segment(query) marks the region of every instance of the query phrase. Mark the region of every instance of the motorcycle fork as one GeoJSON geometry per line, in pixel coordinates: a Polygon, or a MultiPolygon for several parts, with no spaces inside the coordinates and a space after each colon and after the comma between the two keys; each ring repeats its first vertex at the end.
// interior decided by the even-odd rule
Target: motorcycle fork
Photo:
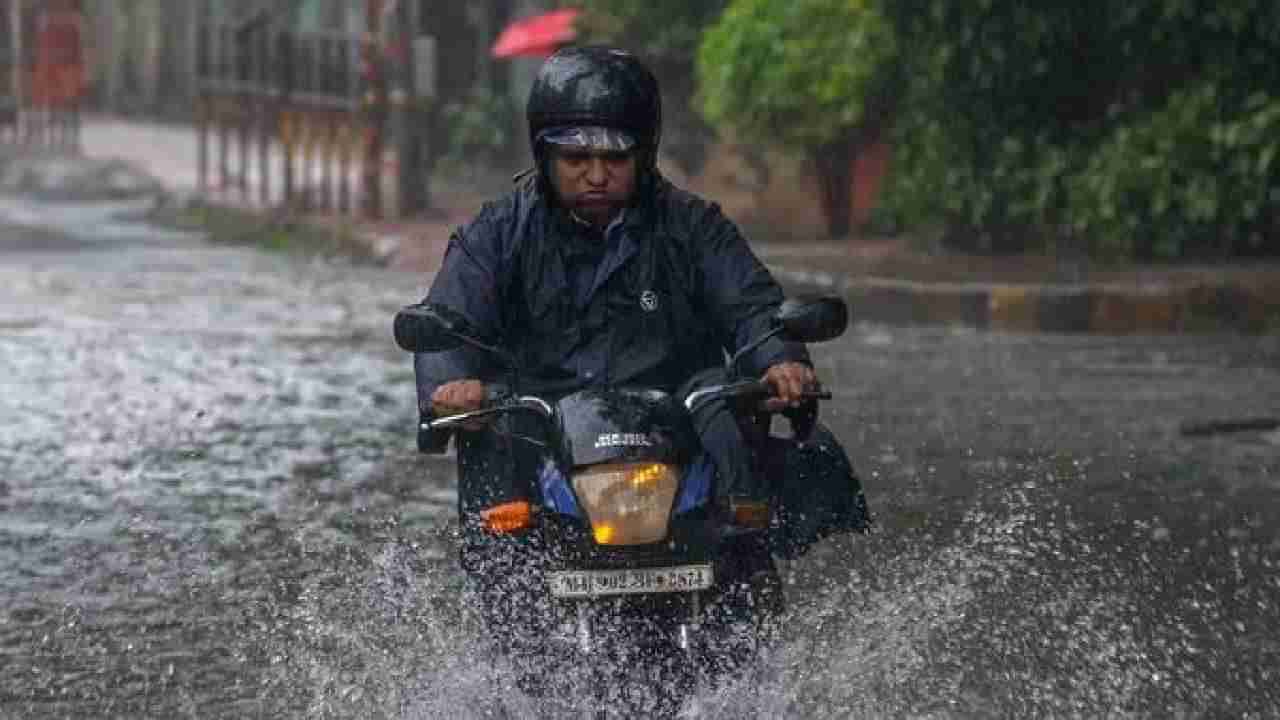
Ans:
{"type": "MultiPolygon", "coordinates": [[[[702,592],[693,592],[688,597],[688,607],[686,617],[676,628],[675,641],[680,650],[687,655],[692,655],[695,649],[695,640],[701,628],[702,592]]],[[[594,617],[587,602],[577,603],[575,622],[578,649],[585,655],[592,655],[596,649],[596,638],[594,617]]]]}
{"type": "Polygon", "coordinates": [[[594,624],[586,602],[577,604],[577,638],[580,651],[586,655],[591,655],[595,649],[594,624]]]}
{"type": "Polygon", "coordinates": [[[677,645],[687,655],[692,655],[694,650],[694,636],[700,628],[701,602],[701,592],[693,592],[689,599],[689,611],[687,619],[678,626],[677,633],[677,645]]]}

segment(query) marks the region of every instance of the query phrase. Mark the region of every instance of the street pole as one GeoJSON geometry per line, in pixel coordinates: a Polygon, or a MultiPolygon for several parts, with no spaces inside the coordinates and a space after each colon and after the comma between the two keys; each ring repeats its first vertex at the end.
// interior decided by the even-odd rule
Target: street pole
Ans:
{"type": "Polygon", "coordinates": [[[25,54],[23,40],[24,27],[23,22],[23,0],[10,0],[10,25],[13,38],[12,49],[13,53],[12,76],[12,87],[14,95],[15,127],[15,134],[21,136],[24,130],[23,124],[24,72],[23,62],[25,54]]]}
{"type": "Polygon", "coordinates": [[[364,118],[362,183],[362,215],[368,219],[381,219],[383,212],[382,187],[382,173],[385,146],[386,92],[385,64],[380,40],[384,0],[367,0],[366,11],[366,32],[362,49],[363,70],[362,74],[363,86],[362,101],[364,118]]]}
{"type": "Polygon", "coordinates": [[[390,96],[393,129],[398,159],[397,186],[398,208],[401,217],[413,216],[427,209],[429,198],[422,143],[422,113],[418,105],[424,98],[425,93],[421,92],[424,78],[416,78],[417,65],[425,58],[418,58],[417,38],[419,25],[419,2],[415,0],[398,0],[394,9],[395,23],[390,45],[394,49],[391,54],[395,61],[390,96]]]}

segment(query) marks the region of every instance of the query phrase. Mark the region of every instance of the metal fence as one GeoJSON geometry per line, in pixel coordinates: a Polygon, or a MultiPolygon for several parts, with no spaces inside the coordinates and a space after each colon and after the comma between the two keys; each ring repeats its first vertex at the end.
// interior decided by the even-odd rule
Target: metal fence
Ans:
{"type": "Polygon", "coordinates": [[[347,33],[302,33],[267,25],[254,28],[230,25],[212,25],[202,28],[198,53],[199,92],[196,111],[199,136],[199,181],[202,192],[213,190],[234,193],[264,206],[285,205],[306,210],[336,210],[349,214],[353,208],[353,186],[359,174],[360,139],[370,121],[363,109],[360,72],[361,36],[347,33]]]}

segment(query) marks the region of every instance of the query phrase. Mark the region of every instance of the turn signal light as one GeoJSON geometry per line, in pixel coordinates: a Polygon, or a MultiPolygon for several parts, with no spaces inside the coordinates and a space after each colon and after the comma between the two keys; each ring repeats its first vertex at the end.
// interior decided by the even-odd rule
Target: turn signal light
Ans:
{"type": "Polygon", "coordinates": [[[766,502],[746,501],[731,501],[730,508],[734,524],[743,527],[755,529],[764,529],[768,527],[769,521],[769,506],[766,502]]]}
{"type": "Polygon", "coordinates": [[[527,500],[521,500],[504,503],[481,511],[480,515],[484,526],[489,531],[500,534],[505,534],[532,527],[532,506],[527,500]]]}
{"type": "Polygon", "coordinates": [[[593,535],[597,543],[603,545],[609,545],[613,543],[617,534],[615,529],[612,525],[606,524],[593,525],[593,535]]]}
{"type": "Polygon", "coordinates": [[[632,471],[630,477],[630,481],[633,488],[637,490],[642,490],[652,488],[665,478],[670,471],[667,465],[659,464],[651,464],[651,465],[639,467],[632,471]]]}

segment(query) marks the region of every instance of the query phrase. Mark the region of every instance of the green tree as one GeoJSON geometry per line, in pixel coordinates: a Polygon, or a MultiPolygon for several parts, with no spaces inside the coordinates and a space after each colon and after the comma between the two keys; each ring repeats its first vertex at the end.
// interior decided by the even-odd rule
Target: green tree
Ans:
{"type": "Polygon", "coordinates": [[[1271,0],[1084,0],[1074,3],[1030,0],[880,0],[902,48],[910,84],[895,123],[897,149],[891,196],[899,208],[920,217],[941,216],[960,229],[965,249],[1020,250],[1032,242],[1070,243],[1102,255],[1147,258],[1250,252],[1280,252],[1278,217],[1280,74],[1280,5],[1271,0]]]}
{"type": "Polygon", "coordinates": [[[713,125],[732,128],[745,140],[778,146],[805,154],[813,163],[822,182],[823,207],[832,237],[845,237],[851,229],[851,188],[853,163],[861,147],[875,137],[891,110],[894,90],[898,84],[897,47],[891,26],[884,20],[875,0],[794,0],[784,3],[771,0],[734,0],[714,27],[706,32],[698,56],[701,110],[713,125]]]}
{"type": "Polygon", "coordinates": [[[728,0],[568,0],[562,4],[584,10],[578,24],[584,41],[623,47],[641,56],[660,79],[664,100],[664,146],[668,156],[686,172],[697,173],[705,160],[707,147],[715,140],[714,132],[693,109],[695,56],[703,31],[718,18],[728,0]]]}

